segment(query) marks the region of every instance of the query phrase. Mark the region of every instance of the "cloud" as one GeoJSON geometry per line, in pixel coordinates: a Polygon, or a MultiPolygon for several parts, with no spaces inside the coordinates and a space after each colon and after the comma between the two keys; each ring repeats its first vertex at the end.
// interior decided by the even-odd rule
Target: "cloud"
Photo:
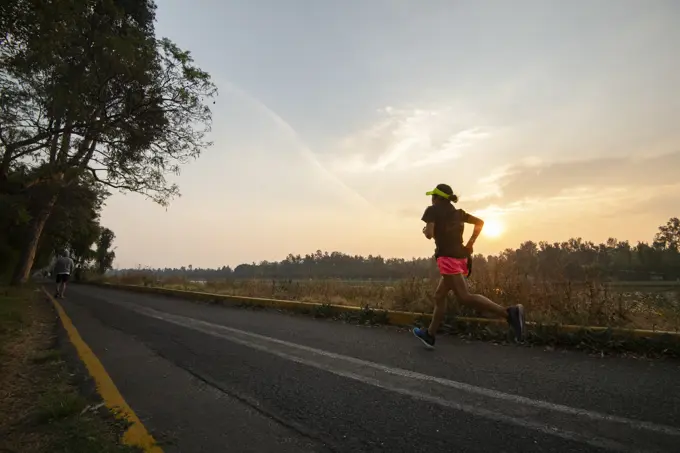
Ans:
{"type": "Polygon", "coordinates": [[[491,136],[492,132],[489,128],[475,124],[475,119],[469,115],[458,114],[453,108],[431,109],[398,109],[389,106],[379,110],[380,118],[375,124],[342,140],[331,155],[331,166],[337,171],[347,173],[370,173],[393,170],[402,170],[439,164],[458,158],[465,149],[472,147],[491,136]]]}
{"type": "Polygon", "coordinates": [[[649,157],[630,156],[614,158],[604,158],[546,163],[536,161],[502,168],[483,181],[488,189],[482,196],[475,197],[477,203],[484,204],[496,203],[504,205],[521,204],[529,204],[533,201],[542,202],[549,200],[567,202],[571,200],[584,200],[599,197],[615,198],[623,196],[630,197],[638,193],[642,195],[653,189],[677,183],[680,166],[680,152],[649,157]]]}
{"type": "MultiPolygon", "coordinates": [[[[366,199],[346,184],[339,178],[325,167],[319,160],[317,156],[303,140],[294,128],[280,115],[275,111],[253,95],[226,79],[220,78],[220,86],[224,88],[226,92],[233,96],[230,100],[235,104],[239,102],[249,108],[250,113],[258,113],[268,119],[271,124],[264,123],[268,126],[274,125],[276,133],[281,134],[295,145],[296,150],[302,156],[313,166],[313,170],[327,182],[342,191],[346,199],[360,206],[374,208],[366,199]]],[[[239,116],[243,116],[243,110],[239,110],[239,116]]],[[[261,129],[259,135],[265,135],[261,129]]],[[[261,119],[256,124],[260,124],[261,119]]],[[[243,128],[242,123],[239,127],[243,128]]]]}

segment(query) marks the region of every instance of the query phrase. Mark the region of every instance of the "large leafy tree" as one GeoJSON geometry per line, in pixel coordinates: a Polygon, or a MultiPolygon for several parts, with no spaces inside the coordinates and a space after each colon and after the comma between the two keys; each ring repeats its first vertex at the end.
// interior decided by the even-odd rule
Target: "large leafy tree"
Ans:
{"type": "Polygon", "coordinates": [[[101,185],[93,181],[92,176],[84,175],[80,180],[64,189],[56,204],[53,212],[46,223],[37,251],[34,266],[41,267],[47,263],[56,251],[68,249],[77,266],[84,266],[93,259],[92,245],[96,242],[101,231],[100,220],[100,213],[105,199],[108,193],[101,185]]]}
{"type": "Polygon", "coordinates": [[[96,243],[96,250],[94,253],[95,269],[98,274],[103,274],[112,268],[115,257],[115,252],[112,248],[113,242],[115,238],[115,234],[109,228],[102,228],[96,243]]]}
{"type": "MultiPolygon", "coordinates": [[[[64,188],[62,194],[55,205],[54,211],[47,221],[37,248],[34,264],[34,268],[43,268],[49,264],[57,250],[69,250],[78,267],[86,267],[95,259],[92,247],[98,239],[102,229],[99,222],[102,205],[108,192],[90,176],[86,174],[76,182],[64,188]]],[[[4,276],[15,265],[20,256],[20,245],[26,238],[29,213],[43,202],[45,196],[49,196],[48,187],[36,186],[25,192],[18,194],[0,196],[0,200],[6,200],[0,212],[0,228],[3,234],[0,238],[0,275],[4,276]]]]}
{"type": "Polygon", "coordinates": [[[13,281],[19,284],[27,279],[45,225],[66,188],[88,174],[102,186],[144,194],[163,205],[179,194],[178,187],[167,180],[166,175],[179,172],[181,165],[198,156],[209,143],[205,138],[211,124],[211,113],[207,103],[217,93],[209,75],[195,66],[189,54],[166,39],[155,39],[153,27],[155,5],[149,1],[119,0],[56,0],[51,2],[22,2],[8,12],[16,17],[0,24],[5,34],[0,61],[0,89],[2,98],[0,138],[2,153],[0,164],[0,192],[15,193],[42,187],[45,194],[41,203],[32,210],[25,241],[13,281]]]}

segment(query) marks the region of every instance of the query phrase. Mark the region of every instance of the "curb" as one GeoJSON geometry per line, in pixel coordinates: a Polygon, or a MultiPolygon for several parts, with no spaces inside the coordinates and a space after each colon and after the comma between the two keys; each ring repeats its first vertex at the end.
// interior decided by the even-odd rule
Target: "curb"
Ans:
{"type": "Polygon", "coordinates": [[[157,445],[155,440],[149,433],[141,421],[122,396],[111,378],[98,358],[80,335],[70,318],[61,305],[43,286],[43,291],[53,305],[68,336],[70,341],[75,348],[80,359],[84,363],[89,374],[95,382],[97,390],[105,405],[114,415],[122,417],[131,423],[122,436],[122,444],[140,448],[146,453],[163,453],[162,448],[157,445]]]}
{"type": "MultiPolygon", "coordinates": [[[[318,311],[324,311],[339,314],[357,315],[368,310],[360,307],[285,300],[229,295],[173,289],[149,286],[116,284],[101,282],[82,282],[89,285],[137,292],[163,295],[217,304],[271,308],[307,313],[318,311]]],[[[680,346],[680,332],[606,327],[552,324],[537,324],[533,322],[527,322],[527,332],[548,332],[564,334],[586,333],[614,337],[659,340],[670,342],[677,342],[680,346]]],[[[403,327],[416,325],[430,320],[431,314],[377,309],[372,309],[373,313],[381,316],[384,324],[403,327]]],[[[500,325],[505,326],[505,322],[501,320],[475,317],[458,317],[453,320],[459,325],[482,327],[490,327],[500,325]]]]}

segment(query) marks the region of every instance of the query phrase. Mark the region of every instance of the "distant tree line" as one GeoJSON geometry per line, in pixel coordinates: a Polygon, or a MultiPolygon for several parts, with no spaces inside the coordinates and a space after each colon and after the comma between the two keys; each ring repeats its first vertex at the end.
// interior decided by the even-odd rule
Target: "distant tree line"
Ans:
{"type": "MultiPolygon", "coordinates": [[[[475,255],[473,263],[473,279],[475,273],[514,273],[529,278],[556,280],[563,279],[573,280],[608,279],[625,281],[670,280],[680,279],[680,219],[672,218],[660,228],[652,243],[640,242],[635,245],[612,238],[603,243],[597,244],[577,238],[555,243],[526,241],[516,249],[508,249],[495,256],[475,255]]],[[[433,258],[419,258],[407,259],[352,255],[336,252],[331,253],[319,251],[304,256],[289,254],[283,261],[242,264],[233,269],[227,266],[215,269],[196,268],[192,266],[177,268],[147,269],[159,276],[166,277],[179,276],[193,280],[240,279],[258,278],[263,279],[366,279],[387,280],[437,275],[433,258]]]]}

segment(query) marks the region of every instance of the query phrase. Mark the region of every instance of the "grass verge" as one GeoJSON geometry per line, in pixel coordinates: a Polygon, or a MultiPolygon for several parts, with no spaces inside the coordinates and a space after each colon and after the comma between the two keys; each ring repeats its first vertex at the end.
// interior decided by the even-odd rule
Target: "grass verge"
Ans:
{"type": "Polygon", "coordinates": [[[56,453],[141,453],[138,449],[122,445],[119,440],[127,425],[127,421],[116,418],[101,404],[96,393],[84,395],[78,381],[85,380],[69,362],[59,346],[56,334],[57,318],[52,308],[38,289],[33,287],[20,289],[0,287],[0,452],[31,453],[45,452],[56,453]]]}

